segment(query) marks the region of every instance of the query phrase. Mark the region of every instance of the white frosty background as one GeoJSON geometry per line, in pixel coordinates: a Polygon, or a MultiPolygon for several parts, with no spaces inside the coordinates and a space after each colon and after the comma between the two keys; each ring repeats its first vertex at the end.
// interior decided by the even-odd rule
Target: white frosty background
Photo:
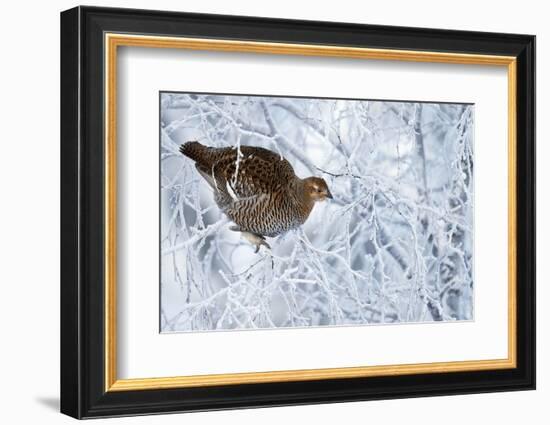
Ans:
{"type": "Polygon", "coordinates": [[[161,93],[161,319],[161,332],[441,321],[472,320],[473,309],[473,105],[442,104],[161,93]],[[314,175],[326,178],[334,199],[316,205],[306,224],[300,229],[269,240],[273,252],[262,249],[257,255],[250,244],[228,229],[229,223],[216,206],[210,189],[197,172],[192,161],[178,153],[179,144],[195,139],[208,146],[252,145],[264,147],[280,153],[289,160],[299,177],[314,175]]]}

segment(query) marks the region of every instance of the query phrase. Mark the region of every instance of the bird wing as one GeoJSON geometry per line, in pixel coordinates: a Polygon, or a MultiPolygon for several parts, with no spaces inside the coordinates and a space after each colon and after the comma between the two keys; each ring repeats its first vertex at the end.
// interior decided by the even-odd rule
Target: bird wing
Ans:
{"type": "Polygon", "coordinates": [[[263,148],[243,146],[240,150],[241,156],[237,157],[238,151],[234,149],[214,164],[211,174],[215,181],[215,189],[223,192],[234,201],[256,197],[270,193],[287,184],[295,176],[293,168],[287,160],[272,152],[263,148]]]}

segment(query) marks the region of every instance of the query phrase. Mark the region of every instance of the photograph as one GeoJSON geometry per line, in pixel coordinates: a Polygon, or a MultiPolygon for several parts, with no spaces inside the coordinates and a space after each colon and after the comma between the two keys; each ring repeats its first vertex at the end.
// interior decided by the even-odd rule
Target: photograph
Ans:
{"type": "Polygon", "coordinates": [[[474,321],[474,162],[474,104],[462,103],[421,102],[412,100],[355,99],[161,91],[159,95],[160,287],[160,333],[321,327],[465,321],[474,321]]]}

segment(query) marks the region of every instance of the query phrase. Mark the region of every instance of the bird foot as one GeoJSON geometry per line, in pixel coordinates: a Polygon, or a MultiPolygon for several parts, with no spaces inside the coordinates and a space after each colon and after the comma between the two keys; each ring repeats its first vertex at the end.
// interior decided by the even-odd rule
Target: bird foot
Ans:
{"type": "Polygon", "coordinates": [[[264,236],[255,233],[244,231],[237,225],[230,225],[229,230],[237,232],[241,232],[242,236],[253,245],[255,246],[255,253],[257,253],[262,245],[271,250],[270,245],[266,241],[264,236]]]}
{"type": "Polygon", "coordinates": [[[270,250],[271,248],[269,244],[268,244],[263,236],[256,234],[248,232],[241,232],[242,236],[252,244],[255,245],[255,249],[254,253],[258,253],[260,249],[260,246],[264,246],[268,249],[270,250]]]}

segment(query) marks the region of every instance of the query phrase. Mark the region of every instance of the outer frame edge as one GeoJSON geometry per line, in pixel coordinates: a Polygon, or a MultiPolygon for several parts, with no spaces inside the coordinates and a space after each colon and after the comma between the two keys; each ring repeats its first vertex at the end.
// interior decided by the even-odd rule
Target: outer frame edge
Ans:
{"type": "MultiPolygon", "coordinates": [[[[203,404],[151,403],[143,402],[139,404],[128,404],[119,399],[113,399],[107,394],[88,395],[85,401],[82,394],[83,382],[89,379],[86,373],[78,365],[78,372],[84,376],[77,380],[79,405],[74,413],[62,401],[62,411],[74,417],[83,418],[147,414],[192,411],[215,410],[249,407],[260,407],[352,401],[374,399],[401,398],[442,395],[479,393],[484,392],[535,389],[534,356],[534,271],[535,261],[533,257],[532,262],[532,289],[533,297],[526,300],[533,303],[531,312],[533,327],[532,336],[528,336],[530,343],[526,350],[529,358],[524,360],[531,364],[520,365],[516,372],[500,382],[490,380],[484,383],[461,388],[450,385],[442,385],[443,388],[412,390],[404,390],[400,393],[391,391],[373,395],[345,395],[339,399],[332,399],[328,396],[318,395],[315,400],[313,395],[296,401],[291,401],[271,398],[267,396],[260,401],[256,400],[251,402],[234,399],[222,404],[219,403],[211,406],[203,404]],[[80,403],[87,405],[84,409],[80,403]]],[[[82,14],[103,12],[112,14],[133,12],[133,10],[84,7],[78,9],[82,14]]],[[[533,144],[531,160],[532,164],[530,195],[534,205],[534,133],[532,139],[526,141],[533,144]]],[[[534,132],[534,80],[531,89],[527,96],[532,93],[532,109],[527,113],[533,126],[527,132],[534,132]]],[[[528,58],[527,70],[530,79],[534,77],[534,51],[528,58]]],[[[527,43],[534,50],[534,37],[529,42],[525,39],[532,36],[517,35],[523,40],[524,48],[527,43]]],[[[534,222],[531,240],[533,247],[532,252],[534,256],[534,222]]],[[[64,246],[63,239],[65,226],[62,224],[62,250],[64,246]]],[[[190,16],[185,14],[171,14],[167,12],[168,16],[190,16]]],[[[63,205],[66,199],[62,196],[62,212],[68,207],[63,205]]],[[[62,135],[62,152],[66,143],[62,135]]],[[[144,14],[149,13],[155,14],[155,11],[140,11],[144,14]]],[[[63,172],[66,167],[62,164],[62,176],[67,175],[63,172]]],[[[527,100],[521,106],[528,108],[527,100]]],[[[440,30],[442,35],[449,30],[440,30]]],[[[65,326],[62,319],[62,334],[65,326]]],[[[535,217],[535,211],[532,211],[533,221],[535,217]]],[[[65,281],[62,269],[62,283],[65,281]]],[[[62,300],[65,292],[62,286],[62,300]]],[[[82,349],[81,345],[77,345],[78,350],[82,349]]],[[[79,177],[83,171],[79,168],[79,177]]],[[[77,331],[82,333],[83,327],[77,331]]],[[[398,31],[399,27],[391,28],[398,31]]],[[[62,110],[62,119],[65,117],[62,110]]],[[[499,35],[505,37],[506,33],[499,35]]],[[[518,105],[522,102],[518,99],[518,105]]],[[[84,338],[88,335],[80,335],[84,338]]],[[[300,22],[294,21],[295,25],[300,22]]],[[[62,343],[62,354],[64,349],[62,343]]],[[[62,389],[62,400],[64,395],[62,389]]],[[[478,35],[483,36],[484,32],[478,35]]],[[[314,21],[304,21],[310,23],[314,21]]]]}
{"type": "Polygon", "coordinates": [[[80,11],[78,7],[60,13],[60,45],[61,55],[60,62],[61,75],[60,92],[61,104],[60,109],[61,121],[60,125],[61,145],[60,153],[61,161],[60,185],[61,195],[61,272],[60,301],[61,305],[60,320],[61,337],[60,342],[60,371],[60,412],[76,418],[82,418],[81,366],[80,323],[79,269],[78,265],[80,252],[79,243],[79,189],[78,184],[81,171],[79,167],[78,156],[79,147],[80,75],[80,11]]]}

